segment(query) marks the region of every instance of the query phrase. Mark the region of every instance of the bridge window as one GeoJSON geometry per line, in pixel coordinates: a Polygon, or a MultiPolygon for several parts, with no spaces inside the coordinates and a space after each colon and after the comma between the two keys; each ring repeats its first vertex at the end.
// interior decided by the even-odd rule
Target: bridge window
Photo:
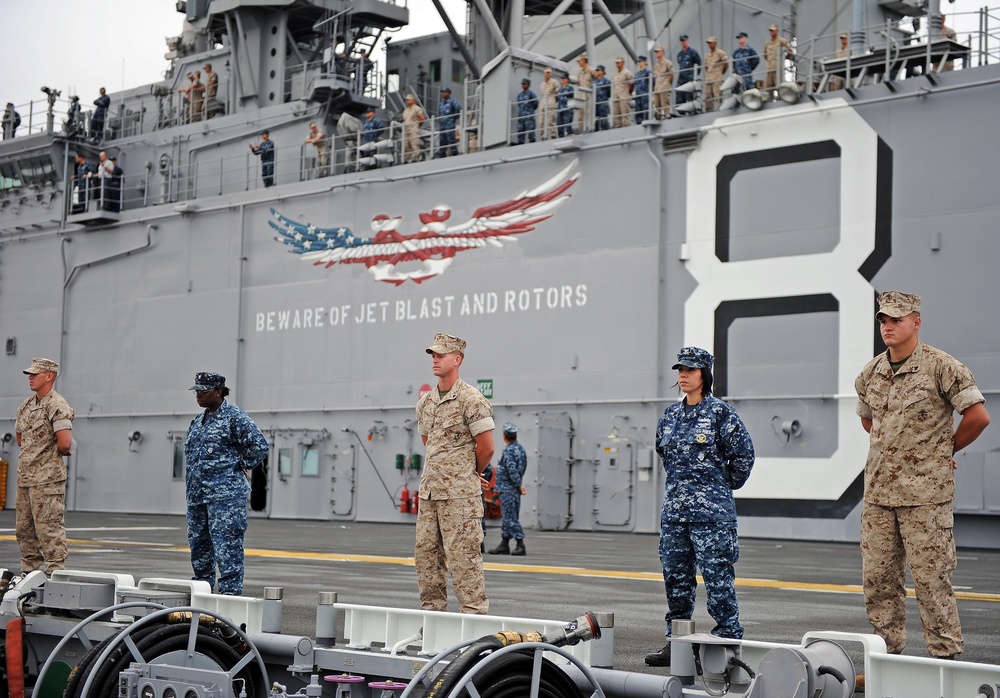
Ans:
{"type": "Polygon", "coordinates": [[[29,184],[48,182],[55,182],[57,179],[57,173],[50,157],[46,155],[44,156],[38,156],[19,160],[17,164],[21,171],[24,183],[29,184]]]}
{"type": "Polygon", "coordinates": [[[442,79],[442,63],[441,59],[434,59],[429,62],[428,78],[429,82],[433,84],[440,83],[442,79]]]}
{"type": "Polygon", "coordinates": [[[22,184],[20,174],[14,162],[4,162],[0,164],[0,189],[8,189],[20,187],[22,184]]]}

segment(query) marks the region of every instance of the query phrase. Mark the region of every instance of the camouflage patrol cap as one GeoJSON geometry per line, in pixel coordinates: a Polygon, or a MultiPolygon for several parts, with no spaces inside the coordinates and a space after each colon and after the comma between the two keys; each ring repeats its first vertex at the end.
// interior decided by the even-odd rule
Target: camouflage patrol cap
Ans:
{"type": "Polygon", "coordinates": [[[657,44],[659,45],[654,46],[653,51],[656,52],[664,52],[665,50],[664,46],[657,44]]]}
{"type": "Polygon", "coordinates": [[[709,36],[705,43],[717,43],[717,37],[713,36],[709,36]]]}
{"type": "Polygon", "coordinates": [[[711,369],[714,361],[712,355],[706,350],[699,347],[690,346],[682,348],[677,355],[677,362],[671,368],[675,370],[682,366],[693,368],[706,368],[711,369]]]}
{"type": "Polygon", "coordinates": [[[443,355],[456,352],[464,355],[467,344],[465,340],[445,333],[436,334],[432,345],[426,349],[426,353],[430,354],[434,353],[443,355]]]}
{"type": "Polygon", "coordinates": [[[503,424],[502,430],[503,434],[508,435],[516,435],[518,432],[518,427],[512,423],[508,422],[503,424]]]}
{"type": "Polygon", "coordinates": [[[22,372],[26,375],[35,375],[46,372],[52,372],[58,374],[59,370],[59,364],[52,360],[44,358],[33,358],[32,361],[31,366],[22,372]]]}
{"type": "Polygon", "coordinates": [[[741,31],[736,34],[736,39],[743,38],[748,38],[748,34],[744,31],[741,31]]]}
{"type": "Polygon", "coordinates": [[[895,318],[900,318],[914,312],[920,312],[921,299],[918,295],[895,291],[888,291],[880,294],[878,297],[879,309],[875,316],[884,315],[895,318]]]}
{"type": "Polygon", "coordinates": [[[775,31],[779,30],[779,28],[777,24],[773,24],[773,23],[769,25],[769,30],[775,30],[775,31]]]}
{"type": "Polygon", "coordinates": [[[684,41],[689,40],[689,35],[687,34],[682,34],[678,37],[680,41],[684,41]]]}
{"type": "Polygon", "coordinates": [[[206,372],[196,372],[195,384],[189,389],[200,392],[219,389],[225,387],[225,377],[218,373],[206,372]]]}

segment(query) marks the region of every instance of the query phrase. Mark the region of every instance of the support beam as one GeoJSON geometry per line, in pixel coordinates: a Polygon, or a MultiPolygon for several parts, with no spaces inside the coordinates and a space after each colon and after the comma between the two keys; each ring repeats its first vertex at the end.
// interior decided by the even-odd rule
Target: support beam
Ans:
{"type": "MultiPolygon", "coordinates": [[[[651,44],[654,43],[658,35],[657,25],[652,0],[644,0],[643,5],[643,13],[645,28],[645,34],[650,40],[651,44]]],[[[642,47],[645,53],[649,54],[653,45],[642,47]]]]}
{"type": "Polygon", "coordinates": [[[510,0],[509,29],[510,45],[515,48],[521,48],[523,44],[523,25],[525,10],[525,0],[510,0]]]}
{"type": "Polygon", "coordinates": [[[479,67],[469,49],[464,37],[459,34],[454,26],[440,0],[432,0],[432,1],[454,42],[464,58],[468,69],[472,75],[477,80],[481,78],[481,73],[479,67]]]}
{"type": "Polygon", "coordinates": [[[637,61],[638,54],[626,35],[609,10],[603,0],[593,0],[596,7],[620,42],[633,61],[637,61]]]}
{"type": "Polygon", "coordinates": [[[574,0],[563,0],[549,15],[527,43],[523,46],[525,50],[530,51],[534,46],[546,33],[566,10],[573,4],[574,0]]]}
{"type": "Polygon", "coordinates": [[[485,0],[475,0],[476,7],[482,19],[500,50],[500,52],[507,51],[510,47],[500,27],[485,0]]]}
{"type": "Polygon", "coordinates": [[[590,60],[596,60],[596,43],[594,39],[593,16],[593,0],[582,0],[583,17],[586,51],[590,60]]]}
{"type": "MultiPolygon", "coordinates": [[[[588,48],[587,43],[577,47],[559,59],[563,62],[570,62],[583,52],[590,52],[595,49],[588,48]]],[[[626,27],[643,18],[643,11],[638,11],[631,15],[619,24],[620,29],[626,27]]],[[[603,32],[594,39],[595,46],[614,35],[614,31],[610,29],[603,32]]]]}

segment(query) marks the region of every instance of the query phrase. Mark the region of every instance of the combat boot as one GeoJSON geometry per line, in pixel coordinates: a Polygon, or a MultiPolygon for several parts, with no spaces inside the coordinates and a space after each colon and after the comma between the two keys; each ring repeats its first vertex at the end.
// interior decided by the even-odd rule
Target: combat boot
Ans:
{"type": "Polygon", "coordinates": [[[510,554],[511,552],[509,545],[510,539],[505,537],[497,547],[493,548],[488,551],[490,555],[505,554],[510,554]]]}
{"type": "Polygon", "coordinates": [[[517,539],[515,549],[513,550],[512,555],[517,556],[522,556],[526,555],[526,551],[523,539],[517,539]]]}
{"type": "Polygon", "coordinates": [[[644,660],[646,665],[661,667],[670,667],[670,643],[668,642],[661,650],[646,655],[644,660]]]}

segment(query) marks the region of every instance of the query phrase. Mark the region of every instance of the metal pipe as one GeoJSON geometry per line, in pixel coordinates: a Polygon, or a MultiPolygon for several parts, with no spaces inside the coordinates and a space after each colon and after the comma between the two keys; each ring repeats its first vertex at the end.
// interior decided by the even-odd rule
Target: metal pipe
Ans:
{"type": "MultiPolygon", "coordinates": [[[[940,0],[929,0],[927,11],[928,23],[928,44],[940,40],[942,35],[941,31],[943,20],[941,13],[940,0]]],[[[855,0],[856,3],[861,0],[855,0]]]]}
{"type": "Polygon", "coordinates": [[[643,5],[643,13],[646,35],[651,39],[650,46],[645,46],[647,54],[651,48],[652,43],[658,35],[656,20],[652,0],[644,0],[643,5]]]}
{"type": "MultiPolygon", "coordinates": [[[[594,39],[593,16],[593,0],[582,0],[582,14],[585,33],[585,43],[588,59],[596,60],[596,43],[594,39]]],[[[593,123],[593,115],[587,115],[588,123],[593,123]]]]}
{"type": "Polygon", "coordinates": [[[510,47],[500,27],[485,0],[475,0],[476,7],[479,13],[486,25],[488,30],[500,48],[500,52],[508,51],[510,47]]]}
{"type": "Polygon", "coordinates": [[[465,59],[468,69],[473,76],[477,80],[481,78],[481,71],[474,57],[469,49],[464,37],[458,33],[440,0],[432,0],[432,1],[454,42],[465,59]]]}
{"type": "Polygon", "coordinates": [[[336,644],[336,632],[338,612],[335,606],[338,596],[337,592],[327,591],[319,591],[316,618],[316,641],[332,644],[336,644]]]}
{"type": "Polygon", "coordinates": [[[610,28],[615,34],[628,54],[629,54],[633,61],[637,61],[638,54],[627,37],[624,33],[614,17],[610,12],[603,0],[593,0],[595,5],[600,13],[608,24],[610,28]]]}
{"type": "MultiPolygon", "coordinates": [[[[575,0],[562,0],[558,6],[548,15],[541,26],[536,30],[529,41],[524,44],[524,49],[530,51],[538,41],[542,38],[558,19],[572,5],[575,0]]],[[[584,12],[584,25],[586,30],[588,20],[586,16],[586,9],[588,0],[583,0],[584,12]]],[[[432,0],[437,5],[440,0],[432,0]]]]}
{"type": "Polygon", "coordinates": [[[509,28],[510,45],[515,48],[521,48],[523,44],[523,25],[525,10],[525,0],[510,0],[509,28]]]}
{"type": "Polygon", "coordinates": [[[864,16],[865,6],[865,0],[853,0],[852,11],[851,50],[851,55],[858,55],[864,52],[865,44],[864,16]]]}
{"type": "MultiPolygon", "coordinates": [[[[684,690],[679,679],[674,677],[591,667],[590,671],[607,698],[633,698],[637,696],[656,696],[666,698],[681,698],[684,690]]],[[[592,691],[593,687],[583,673],[571,663],[558,667],[572,679],[583,692],[592,691]]]]}
{"type": "MultiPolygon", "coordinates": [[[[572,51],[563,56],[560,60],[563,62],[567,62],[573,59],[582,52],[586,52],[590,53],[595,50],[586,43],[577,47],[572,51]]],[[[643,18],[643,11],[637,11],[618,24],[620,28],[624,28],[643,18]]],[[[612,30],[608,29],[595,37],[594,42],[595,46],[614,35],[612,30]]]]}

